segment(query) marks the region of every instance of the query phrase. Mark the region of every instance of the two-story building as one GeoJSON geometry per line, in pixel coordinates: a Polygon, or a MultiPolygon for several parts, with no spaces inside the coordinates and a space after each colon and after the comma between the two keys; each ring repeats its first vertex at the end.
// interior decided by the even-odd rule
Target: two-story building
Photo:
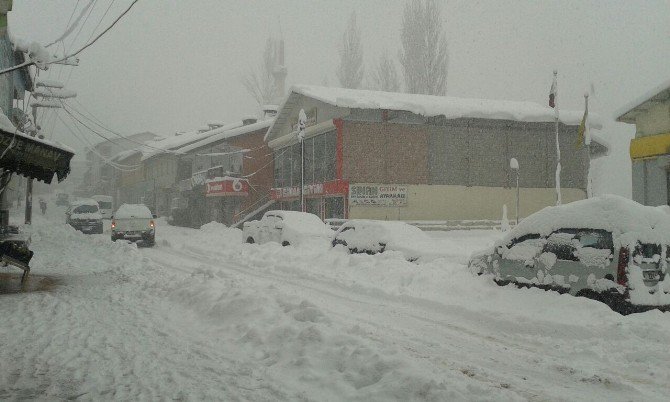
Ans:
{"type": "MultiPolygon", "coordinates": [[[[503,205],[514,206],[516,177],[510,166],[510,158],[516,158],[520,166],[520,212],[523,217],[555,203],[555,178],[556,156],[554,110],[531,102],[468,99],[311,86],[294,86],[265,137],[275,157],[273,197],[282,209],[299,210],[301,170],[301,151],[297,133],[298,113],[303,108],[307,116],[304,145],[305,186],[306,210],[325,218],[362,218],[396,220],[500,220],[503,205]]],[[[578,127],[584,112],[561,111],[559,125],[562,169],[561,182],[563,203],[586,198],[590,159],[605,154],[608,149],[594,137],[590,146],[578,146],[578,127]]],[[[600,128],[595,116],[591,118],[591,128],[600,128]]]]}
{"type": "Polygon", "coordinates": [[[258,121],[249,118],[244,120],[243,126],[218,133],[207,138],[177,149],[177,153],[181,154],[178,172],[179,181],[175,189],[178,194],[173,200],[171,215],[175,224],[198,227],[207,222],[216,221],[231,225],[271,202],[270,191],[272,185],[273,162],[272,153],[264,141],[264,137],[273,119],[267,118],[258,121]]]}
{"type": "Polygon", "coordinates": [[[116,170],[114,166],[115,162],[112,159],[121,152],[138,148],[142,144],[157,137],[156,135],[150,132],[143,132],[124,137],[113,137],[111,141],[104,140],[94,145],[86,154],[86,161],[88,166],[81,185],[77,192],[86,196],[99,195],[107,195],[114,196],[115,190],[114,186],[116,170]]]}
{"type": "Polygon", "coordinates": [[[632,165],[632,195],[634,200],[645,205],[657,206],[670,204],[670,79],[651,89],[622,108],[618,114],[617,121],[636,125],[635,138],[630,141],[630,154],[632,165]]]}

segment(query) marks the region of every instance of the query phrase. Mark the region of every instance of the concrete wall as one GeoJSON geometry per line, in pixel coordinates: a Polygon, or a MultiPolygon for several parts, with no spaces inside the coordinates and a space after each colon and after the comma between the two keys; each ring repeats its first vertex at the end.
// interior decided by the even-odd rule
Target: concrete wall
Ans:
{"type": "Polygon", "coordinates": [[[359,182],[384,183],[397,183],[428,184],[428,127],[421,125],[410,125],[387,123],[372,123],[345,121],[343,128],[343,179],[359,182]]]}
{"type": "MultiPolygon", "coordinates": [[[[446,120],[443,124],[430,126],[430,182],[436,184],[475,186],[510,187],[516,185],[516,173],[509,168],[509,160],[516,157],[520,166],[520,186],[531,188],[554,188],[556,161],[555,128],[553,123],[531,123],[500,120],[466,119],[446,120]]],[[[561,149],[561,187],[587,189],[588,157],[586,148],[577,148],[577,127],[560,125],[559,130],[559,141],[561,149]]]]}
{"type": "MultiPolygon", "coordinates": [[[[515,219],[516,189],[496,187],[472,187],[449,185],[408,185],[407,205],[398,207],[360,206],[349,206],[349,216],[352,219],[413,220],[501,220],[503,205],[507,205],[508,219],[515,219]]],[[[520,216],[525,217],[547,206],[555,204],[555,189],[529,188],[520,188],[520,216]]],[[[584,189],[562,188],[562,195],[563,203],[584,199],[586,195],[584,189]]]]}

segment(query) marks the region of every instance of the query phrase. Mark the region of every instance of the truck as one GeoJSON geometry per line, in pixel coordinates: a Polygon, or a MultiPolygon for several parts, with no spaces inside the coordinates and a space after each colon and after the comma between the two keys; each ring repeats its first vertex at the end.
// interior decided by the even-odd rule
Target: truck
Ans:
{"type": "Polygon", "coordinates": [[[148,246],[155,246],[155,220],[156,216],[152,214],[148,207],[142,204],[122,204],[111,218],[111,241],[125,240],[148,246]]]}
{"type": "Polygon", "coordinates": [[[333,231],[317,216],[311,213],[291,211],[274,210],[266,212],[260,220],[245,222],[243,226],[243,238],[245,242],[250,244],[257,243],[261,244],[271,242],[279,243],[284,246],[299,244],[311,239],[321,239],[330,242],[332,237],[333,231]]]}

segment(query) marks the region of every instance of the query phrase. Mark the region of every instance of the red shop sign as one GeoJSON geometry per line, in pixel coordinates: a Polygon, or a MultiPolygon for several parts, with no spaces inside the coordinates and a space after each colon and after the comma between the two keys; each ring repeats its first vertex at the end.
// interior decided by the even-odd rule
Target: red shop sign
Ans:
{"type": "Polygon", "coordinates": [[[249,192],[249,183],[247,179],[227,178],[225,179],[217,179],[206,182],[206,190],[205,194],[207,197],[216,196],[248,196],[249,192]]]}

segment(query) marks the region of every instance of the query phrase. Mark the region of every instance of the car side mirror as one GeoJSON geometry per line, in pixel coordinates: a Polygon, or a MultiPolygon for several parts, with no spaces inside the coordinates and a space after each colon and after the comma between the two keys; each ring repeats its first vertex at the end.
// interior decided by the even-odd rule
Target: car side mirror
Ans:
{"type": "Polygon", "coordinates": [[[504,251],[502,246],[498,246],[495,250],[497,255],[501,256],[503,255],[503,251],[504,251]]]}
{"type": "Polygon", "coordinates": [[[110,219],[114,219],[114,218],[113,214],[111,217],[110,215],[110,219]]]}
{"type": "Polygon", "coordinates": [[[155,219],[157,218],[157,214],[152,214],[152,218],[155,219]]]}

